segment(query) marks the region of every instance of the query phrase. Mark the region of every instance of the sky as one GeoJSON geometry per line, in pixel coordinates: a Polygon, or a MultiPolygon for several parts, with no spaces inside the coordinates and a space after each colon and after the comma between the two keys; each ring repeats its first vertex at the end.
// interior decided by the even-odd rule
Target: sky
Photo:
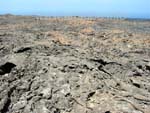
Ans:
{"type": "Polygon", "coordinates": [[[150,18],[150,0],[0,0],[0,14],[7,14],[26,15],[33,15],[52,16],[90,16],[109,17],[119,17],[138,18],[150,18]]]}

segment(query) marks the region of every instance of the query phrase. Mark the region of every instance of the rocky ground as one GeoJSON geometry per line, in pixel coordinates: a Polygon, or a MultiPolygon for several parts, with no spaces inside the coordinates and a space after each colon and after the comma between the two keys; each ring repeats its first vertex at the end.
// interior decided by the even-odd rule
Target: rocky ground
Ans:
{"type": "Polygon", "coordinates": [[[5,15],[1,15],[0,18],[0,113],[150,113],[150,21],[139,21],[123,19],[119,20],[113,19],[94,18],[92,19],[76,17],[77,18],[52,18],[19,16],[5,15]]]}

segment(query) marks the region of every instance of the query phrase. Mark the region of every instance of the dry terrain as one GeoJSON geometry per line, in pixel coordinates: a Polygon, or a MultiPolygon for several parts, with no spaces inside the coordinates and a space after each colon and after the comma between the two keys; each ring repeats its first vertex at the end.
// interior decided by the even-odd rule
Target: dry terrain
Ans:
{"type": "Polygon", "coordinates": [[[150,113],[150,21],[119,19],[91,18],[69,17],[61,18],[26,16],[0,15],[0,20],[0,113],[150,113]]]}

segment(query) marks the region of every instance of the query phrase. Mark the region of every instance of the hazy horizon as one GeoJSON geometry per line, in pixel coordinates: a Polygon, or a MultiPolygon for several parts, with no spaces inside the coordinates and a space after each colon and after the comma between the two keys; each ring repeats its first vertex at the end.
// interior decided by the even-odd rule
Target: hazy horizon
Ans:
{"type": "Polygon", "coordinates": [[[70,0],[60,0],[62,1],[56,0],[55,1],[49,0],[29,0],[31,1],[23,0],[6,0],[4,1],[0,1],[0,14],[6,14],[25,15],[30,15],[49,16],[89,16],[104,17],[116,17],[135,18],[150,18],[150,6],[149,8],[150,1],[148,0],[139,0],[141,1],[133,0],[123,0],[125,1],[117,0],[88,0],[84,1],[76,0],[68,1],[70,0]]]}

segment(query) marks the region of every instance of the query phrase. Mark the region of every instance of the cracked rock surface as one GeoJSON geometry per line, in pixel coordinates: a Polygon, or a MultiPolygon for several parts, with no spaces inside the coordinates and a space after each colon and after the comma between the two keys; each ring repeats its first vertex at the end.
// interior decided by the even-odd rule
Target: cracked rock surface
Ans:
{"type": "Polygon", "coordinates": [[[0,17],[0,113],[150,113],[150,21],[121,20],[96,18],[90,19],[77,17],[75,18],[55,18],[33,17],[24,16],[2,15],[0,17]]]}

